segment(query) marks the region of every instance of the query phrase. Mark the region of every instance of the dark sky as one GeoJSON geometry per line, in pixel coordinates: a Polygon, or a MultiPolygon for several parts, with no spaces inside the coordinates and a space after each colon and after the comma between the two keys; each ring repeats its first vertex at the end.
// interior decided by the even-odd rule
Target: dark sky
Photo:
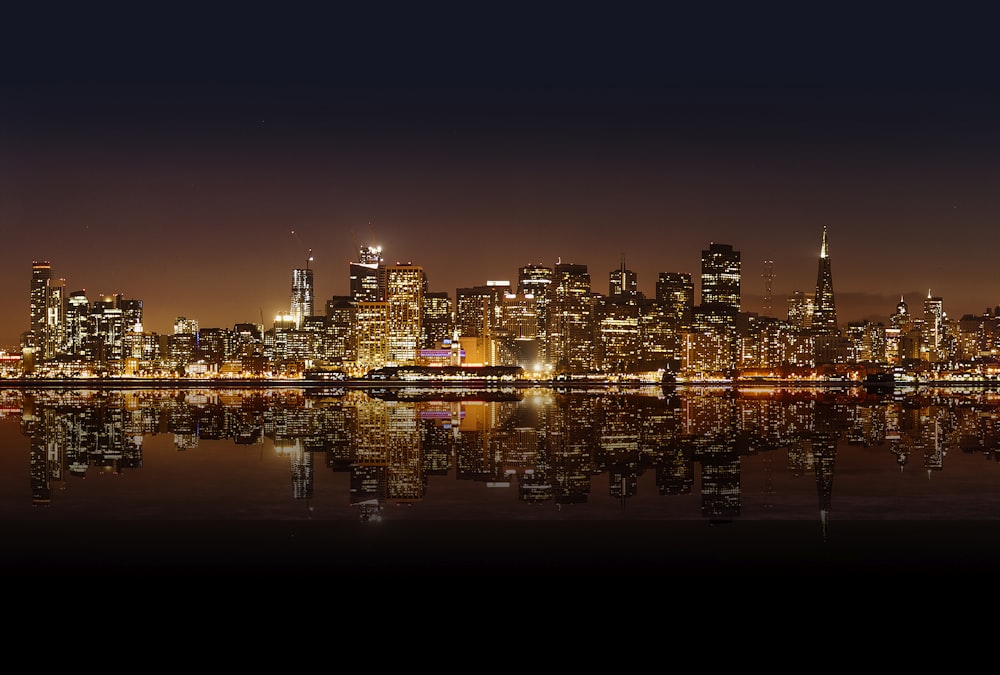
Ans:
{"type": "Polygon", "coordinates": [[[744,310],[762,310],[764,260],[773,260],[775,314],[782,315],[787,293],[814,288],[822,227],[828,227],[839,320],[886,319],[902,294],[916,311],[928,290],[944,299],[945,310],[954,318],[1000,304],[996,266],[1000,100],[984,16],[737,16],[718,7],[713,15],[459,15],[230,15],[25,17],[4,43],[0,103],[0,345],[13,346],[27,326],[31,260],[50,260],[55,275],[91,296],[119,292],[144,301],[147,331],[170,332],[175,316],[195,318],[204,326],[228,326],[289,310],[291,274],[312,248],[318,301],[347,292],[348,266],[358,244],[380,243],[387,259],[423,265],[435,292],[509,278],[524,264],[568,262],[588,264],[594,290],[604,292],[623,255],[649,296],[660,271],[699,272],[700,253],[710,242],[729,243],[742,252],[744,310]]]}

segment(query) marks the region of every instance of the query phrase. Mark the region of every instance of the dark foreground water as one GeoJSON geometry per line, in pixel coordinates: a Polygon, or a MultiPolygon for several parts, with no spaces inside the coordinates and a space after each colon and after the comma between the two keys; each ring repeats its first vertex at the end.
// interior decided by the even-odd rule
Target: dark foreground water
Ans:
{"type": "Polygon", "coordinates": [[[341,579],[414,577],[560,579],[692,579],[804,577],[898,581],[938,575],[963,582],[993,576],[1000,566],[1000,395],[987,389],[868,392],[861,390],[622,390],[603,388],[590,391],[523,390],[463,391],[296,389],[252,390],[0,390],[0,531],[4,544],[1,567],[18,575],[260,577],[300,573],[335,574],[341,579]]]}
{"type": "Polygon", "coordinates": [[[519,523],[446,521],[384,524],[377,529],[339,523],[303,522],[297,524],[246,520],[233,522],[195,521],[44,523],[4,522],[2,528],[6,553],[1,567],[20,576],[130,577],[134,576],[215,577],[230,579],[301,573],[333,574],[339,579],[433,577],[456,580],[471,577],[575,578],[598,577],[686,579],[811,578],[908,583],[938,575],[952,578],[951,588],[975,578],[995,579],[1000,561],[997,540],[1000,529],[995,523],[965,522],[849,522],[840,524],[832,538],[821,542],[806,524],[791,522],[744,522],[724,528],[700,523],[519,523]]]}

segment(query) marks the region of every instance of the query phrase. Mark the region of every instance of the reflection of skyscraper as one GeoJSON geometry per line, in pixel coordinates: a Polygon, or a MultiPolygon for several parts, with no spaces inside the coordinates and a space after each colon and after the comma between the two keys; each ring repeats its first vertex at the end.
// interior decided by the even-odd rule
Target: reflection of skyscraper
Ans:
{"type": "Polygon", "coordinates": [[[701,507],[703,516],[713,522],[728,522],[741,515],[741,463],[739,453],[727,448],[724,441],[706,446],[701,457],[701,507]]]}
{"type": "Polygon", "coordinates": [[[821,522],[825,534],[827,524],[832,505],[832,494],[835,460],[836,460],[837,438],[836,434],[827,432],[817,432],[811,440],[811,444],[818,496],[821,522]]]}
{"type": "Polygon", "coordinates": [[[823,232],[816,287],[811,328],[817,333],[835,333],[837,329],[837,319],[833,287],[831,266],[828,248],[827,233],[825,226],[823,232]]]}
{"type": "Polygon", "coordinates": [[[421,456],[421,431],[418,414],[414,403],[398,403],[386,403],[387,415],[387,433],[384,439],[388,461],[385,478],[386,482],[386,497],[396,503],[412,503],[423,498],[424,492],[424,480],[421,456]]]}
{"type": "Polygon", "coordinates": [[[287,455],[291,465],[292,487],[292,499],[308,499],[312,497],[314,492],[314,462],[313,453],[308,451],[304,446],[302,438],[275,438],[274,445],[277,452],[287,455]]]}

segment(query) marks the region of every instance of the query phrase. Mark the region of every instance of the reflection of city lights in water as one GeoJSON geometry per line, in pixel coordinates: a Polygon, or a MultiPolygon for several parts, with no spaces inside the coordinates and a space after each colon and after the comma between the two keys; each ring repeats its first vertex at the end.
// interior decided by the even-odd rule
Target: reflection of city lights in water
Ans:
{"type": "MultiPolygon", "coordinates": [[[[183,395],[176,392],[59,390],[0,394],[5,406],[20,410],[20,432],[31,439],[34,494],[66,503],[94,485],[75,487],[65,481],[105,475],[131,485],[152,478],[164,461],[144,461],[144,453],[166,446],[183,451],[168,459],[180,469],[221,466],[220,455],[233,452],[237,463],[220,471],[250,471],[241,461],[252,456],[254,473],[264,476],[277,456],[281,481],[291,481],[292,499],[308,501],[287,510],[296,518],[382,521],[386,502],[396,507],[390,520],[433,518],[445,510],[471,518],[491,508],[517,518],[531,505],[555,506],[561,517],[603,517],[612,509],[649,517],[763,518],[815,518],[816,488],[812,481],[789,481],[816,473],[824,521],[829,516],[831,493],[851,496],[837,503],[837,517],[870,517],[854,499],[859,483],[888,465],[896,481],[905,464],[938,491],[966,475],[968,459],[978,454],[994,460],[1000,403],[995,393],[981,389],[907,392],[875,397],[846,390],[679,388],[667,399],[658,397],[659,388],[587,387],[531,388],[518,391],[428,390],[268,390],[183,395]],[[349,486],[351,498],[328,494],[331,485],[349,486]],[[815,430],[834,429],[825,442],[815,430]],[[834,482],[834,456],[842,477],[834,482]]],[[[240,505],[240,516],[256,507],[257,491],[249,488],[234,499],[227,483],[203,470],[186,479],[187,496],[195,480],[213,479],[199,513],[240,505]]],[[[872,488],[881,508],[910,517],[942,518],[942,496],[933,491],[894,501],[872,488]]],[[[1000,496],[995,483],[975,495],[979,505],[968,505],[966,495],[949,504],[947,513],[980,518],[1000,496]]],[[[167,492],[170,479],[154,486],[167,492]]],[[[915,490],[910,482],[892,486],[915,490]]]]}

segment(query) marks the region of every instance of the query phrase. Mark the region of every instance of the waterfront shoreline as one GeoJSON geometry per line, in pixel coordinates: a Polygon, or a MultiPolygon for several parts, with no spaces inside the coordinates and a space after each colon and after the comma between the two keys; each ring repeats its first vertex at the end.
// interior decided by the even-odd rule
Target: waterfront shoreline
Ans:
{"type": "Polygon", "coordinates": [[[584,389],[590,387],[662,387],[666,389],[700,388],[705,389],[875,389],[885,391],[940,387],[972,387],[981,388],[1000,387],[1000,380],[993,379],[975,380],[959,379],[897,382],[889,385],[871,385],[860,381],[826,380],[807,381],[799,380],[700,381],[694,380],[665,384],[653,381],[637,380],[599,379],[559,381],[555,380],[524,380],[502,381],[469,380],[388,380],[348,379],[343,380],[230,378],[211,379],[203,378],[0,378],[0,389],[60,388],[73,389],[104,388],[157,388],[176,389],[199,388],[334,388],[370,389],[391,388],[496,389],[552,388],[557,389],[584,389]]]}

